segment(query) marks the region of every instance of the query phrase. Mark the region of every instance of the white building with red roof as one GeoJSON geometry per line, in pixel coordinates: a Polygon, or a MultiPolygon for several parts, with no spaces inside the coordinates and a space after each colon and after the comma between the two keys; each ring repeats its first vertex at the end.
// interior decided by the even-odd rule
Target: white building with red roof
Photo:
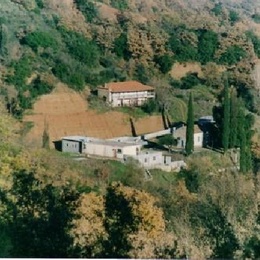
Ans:
{"type": "Polygon", "coordinates": [[[106,83],[104,87],[102,87],[98,88],[98,96],[108,103],[113,107],[124,106],[140,106],[148,100],[150,99],[154,99],[155,97],[155,90],[153,87],[145,85],[139,82],[135,81],[129,81],[125,82],[116,82],[106,83]]]}

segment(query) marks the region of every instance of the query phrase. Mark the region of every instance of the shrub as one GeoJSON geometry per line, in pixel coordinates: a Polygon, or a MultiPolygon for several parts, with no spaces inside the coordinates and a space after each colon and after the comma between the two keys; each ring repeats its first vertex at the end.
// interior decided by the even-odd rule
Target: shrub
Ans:
{"type": "Polygon", "coordinates": [[[154,112],[158,111],[158,106],[157,102],[153,99],[148,100],[146,103],[143,104],[141,108],[145,113],[152,114],[154,112]]]}
{"type": "Polygon", "coordinates": [[[88,0],[76,0],[74,1],[78,9],[82,12],[85,17],[86,21],[91,22],[97,17],[98,13],[96,6],[90,1],[88,0]]]}
{"type": "Polygon", "coordinates": [[[258,14],[255,14],[251,16],[254,21],[255,22],[259,24],[260,22],[260,14],[256,13],[258,14]]]}
{"type": "Polygon", "coordinates": [[[232,10],[229,12],[229,18],[231,25],[233,25],[238,21],[240,20],[239,14],[236,12],[232,10]]]}
{"type": "Polygon", "coordinates": [[[35,98],[41,95],[50,93],[53,89],[54,87],[43,81],[38,77],[31,83],[31,84],[29,88],[31,95],[32,98],[35,98]]]}
{"type": "Polygon", "coordinates": [[[27,35],[21,40],[21,44],[25,44],[29,46],[35,51],[37,51],[38,47],[49,48],[56,48],[57,44],[56,40],[54,39],[52,35],[48,32],[35,31],[27,35]]]}
{"type": "Polygon", "coordinates": [[[211,11],[217,16],[221,15],[222,11],[222,4],[221,3],[217,3],[211,11]]]}
{"type": "Polygon", "coordinates": [[[182,28],[177,28],[174,32],[170,37],[168,44],[169,49],[174,53],[174,59],[178,61],[183,62],[193,60],[197,60],[198,51],[197,46],[194,42],[191,41],[192,38],[196,36],[196,34],[195,33],[182,28]],[[189,37],[183,37],[183,34],[185,34],[189,37]]]}
{"type": "Polygon", "coordinates": [[[199,59],[202,64],[204,64],[210,61],[213,61],[215,53],[218,47],[218,34],[213,31],[209,31],[203,30],[205,31],[200,32],[199,38],[198,49],[198,53],[199,59]]]}
{"type": "Polygon", "coordinates": [[[220,57],[219,59],[219,63],[224,64],[230,65],[234,65],[240,61],[242,59],[246,57],[246,53],[244,49],[241,47],[237,45],[233,45],[228,48],[227,49],[220,57]]]}
{"type": "Polygon", "coordinates": [[[110,3],[111,1],[111,6],[120,10],[122,10],[122,11],[127,9],[128,7],[128,1],[126,0],[119,0],[121,1],[115,0],[111,0],[110,3]]]}
{"type": "Polygon", "coordinates": [[[14,71],[13,75],[8,76],[6,80],[7,82],[12,84],[16,86],[16,88],[20,88],[18,87],[21,86],[25,84],[25,79],[31,75],[32,70],[29,58],[25,57],[22,57],[20,60],[11,64],[11,69],[12,67],[14,71]]]}
{"type": "Polygon", "coordinates": [[[57,60],[56,63],[55,67],[52,70],[53,74],[59,78],[59,79],[65,83],[66,83],[72,88],[76,90],[83,90],[84,88],[84,84],[85,82],[84,77],[80,70],[77,70],[77,68],[72,68],[72,66],[71,65],[60,60],[57,60]]]}
{"type": "Polygon", "coordinates": [[[259,57],[257,58],[260,58],[260,38],[251,31],[247,31],[246,34],[247,37],[249,37],[247,38],[251,40],[254,47],[255,54],[259,57]]]}
{"type": "Polygon", "coordinates": [[[114,48],[113,50],[115,54],[119,57],[121,57],[127,60],[130,59],[131,55],[131,54],[128,49],[127,36],[127,34],[126,33],[122,33],[119,37],[114,40],[114,48]]]}
{"type": "Polygon", "coordinates": [[[92,68],[92,67],[96,67],[99,63],[99,59],[100,55],[99,49],[96,43],[90,40],[89,40],[82,35],[78,33],[62,29],[61,31],[65,42],[69,52],[74,58],[92,68]]]}
{"type": "Polygon", "coordinates": [[[171,70],[173,63],[173,59],[169,54],[165,54],[161,56],[156,56],[155,59],[155,61],[159,66],[160,71],[165,74],[169,72],[171,70]]]}
{"type": "Polygon", "coordinates": [[[196,73],[188,73],[186,76],[181,78],[181,88],[184,89],[190,89],[197,85],[205,83],[202,81],[204,80],[202,80],[198,78],[198,74],[196,73]]]}

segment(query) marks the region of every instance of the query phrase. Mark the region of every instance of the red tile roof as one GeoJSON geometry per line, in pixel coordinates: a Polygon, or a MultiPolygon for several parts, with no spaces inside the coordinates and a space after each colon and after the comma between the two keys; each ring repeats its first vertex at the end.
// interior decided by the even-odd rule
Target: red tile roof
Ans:
{"type": "Polygon", "coordinates": [[[110,90],[110,92],[127,92],[144,91],[149,91],[154,90],[154,88],[143,84],[137,81],[128,81],[126,82],[113,82],[105,84],[105,88],[110,90]]]}

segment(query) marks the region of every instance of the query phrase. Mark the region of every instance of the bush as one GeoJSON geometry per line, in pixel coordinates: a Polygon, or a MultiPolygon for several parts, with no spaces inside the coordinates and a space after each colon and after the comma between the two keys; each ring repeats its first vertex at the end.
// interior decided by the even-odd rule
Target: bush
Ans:
{"type": "Polygon", "coordinates": [[[240,20],[239,14],[236,12],[232,10],[231,10],[229,14],[229,18],[231,25],[233,25],[238,21],[240,20]]]}
{"type": "Polygon", "coordinates": [[[198,78],[198,74],[196,73],[188,73],[185,77],[181,78],[181,88],[184,89],[190,89],[197,85],[205,83],[204,82],[204,81],[198,78]]]}
{"type": "Polygon", "coordinates": [[[200,32],[199,38],[198,49],[198,53],[199,59],[202,64],[204,64],[210,61],[214,61],[214,56],[219,44],[218,39],[218,34],[213,31],[209,31],[203,30],[205,31],[200,32]]]}
{"type": "Polygon", "coordinates": [[[128,49],[127,36],[127,34],[126,33],[122,33],[119,37],[114,40],[114,48],[113,50],[116,55],[121,58],[128,60],[131,58],[131,54],[128,49]]]}
{"type": "Polygon", "coordinates": [[[230,65],[234,65],[236,64],[242,59],[246,57],[246,52],[244,49],[237,45],[233,45],[228,48],[227,49],[220,57],[219,59],[219,63],[224,64],[230,65]]]}
{"type": "Polygon", "coordinates": [[[255,14],[251,16],[254,21],[255,22],[259,24],[260,22],[260,14],[256,13],[258,14],[255,14]]]}
{"type": "Polygon", "coordinates": [[[90,40],[89,40],[82,35],[78,33],[62,29],[61,31],[64,40],[68,49],[69,54],[71,54],[74,58],[90,67],[91,68],[96,67],[99,63],[100,52],[98,47],[96,43],[90,40]]]}
{"type": "Polygon", "coordinates": [[[77,7],[77,9],[81,11],[85,17],[86,21],[91,22],[97,17],[98,13],[98,11],[96,7],[91,1],[87,0],[76,0],[74,1],[77,7]]]}
{"type": "Polygon", "coordinates": [[[211,11],[217,16],[221,15],[222,11],[222,4],[221,3],[217,3],[211,11]]]}
{"type": "Polygon", "coordinates": [[[169,72],[171,70],[173,63],[173,59],[169,54],[165,54],[162,56],[157,56],[155,57],[155,61],[159,66],[160,71],[165,74],[169,72]]]}
{"type": "Polygon", "coordinates": [[[38,47],[49,48],[55,48],[57,47],[57,43],[56,41],[50,33],[48,32],[35,31],[27,35],[21,40],[21,44],[25,44],[29,46],[35,51],[37,51],[38,47]]]}
{"type": "Polygon", "coordinates": [[[41,95],[50,93],[53,89],[54,87],[45,82],[41,81],[41,80],[38,76],[31,84],[29,87],[30,93],[32,98],[36,98],[41,95]]]}
{"type": "Polygon", "coordinates": [[[76,90],[83,90],[84,88],[84,84],[85,82],[84,77],[80,70],[77,70],[77,68],[73,68],[69,63],[65,63],[62,61],[57,59],[56,64],[52,70],[53,74],[59,78],[62,82],[66,83],[72,88],[76,90]]]}
{"type": "Polygon", "coordinates": [[[113,7],[122,11],[127,9],[128,7],[128,1],[126,0],[119,0],[121,1],[117,0],[111,0],[110,2],[112,7],[113,7]]]}
{"type": "Polygon", "coordinates": [[[20,60],[11,64],[11,69],[12,67],[14,71],[13,75],[8,76],[6,80],[9,83],[15,85],[16,88],[19,89],[19,87],[25,84],[25,82],[26,78],[30,76],[32,71],[31,64],[29,58],[25,57],[22,57],[20,60]]]}
{"type": "Polygon", "coordinates": [[[157,111],[158,111],[158,106],[157,102],[153,99],[149,99],[147,102],[142,105],[141,109],[146,113],[151,114],[157,111]]]}
{"type": "Polygon", "coordinates": [[[256,54],[259,59],[260,57],[260,38],[251,31],[247,31],[246,34],[247,37],[249,37],[247,38],[251,40],[254,47],[255,54],[256,54]]]}
{"type": "Polygon", "coordinates": [[[196,46],[195,46],[188,40],[181,39],[179,35],[173,34],[174,35],[170,36],[169,43],[169,47],[174,54],[174,59],[181,62],[184,62],[193,60],[197,60],[198,51],[196,46]]]}

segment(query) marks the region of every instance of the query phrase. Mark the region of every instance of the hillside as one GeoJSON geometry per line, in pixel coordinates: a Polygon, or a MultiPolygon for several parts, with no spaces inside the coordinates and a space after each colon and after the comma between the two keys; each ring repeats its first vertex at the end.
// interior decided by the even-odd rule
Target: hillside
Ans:
{"type": "MultiPolygon", "coordinates": [[[[211,113],[213,105],[217,103],[223,87],[223,74],[228,74],[230,85],[234,85],[250,111],[259,113],[259,85],[256,79],[259,73],[258,58],[260,54],[260,23],[259,4],[253,1],[192,1],[161,1],[157,0],[145,1],[117,1],[67,0],[61,2],[57,0],[2,0],[1,6],[0,24],[1,28],[0,47],[0,55],[1,63],[0,72],[1,93],[10,113],[21,120],[26,110],[34,109],[37,115],[42,113],[46,119],[36,119],[26,115],[25,120],[39,121],[31,131],[31,135],[40,139],[43,122],[47,122],[51,137],[56,138],[60,135],[76,133],[78,128],[72,129],[62,122],[72,120],[77,125],[86,127],[80,132],[94,135],[111,136],[122,133],[129,134],[129,126],[120,123],[122,131],[109,129],[107,135],[101,130],[90,130],[87,123],[81,118],[90,118],[97,113],[93,111],[87,117],[82,109],[88,104],[81,101],[73,107],[67,109],[72,118],[62,119],[62,114],[58,117],[61,121],[56,128],[50,122],[58,122],[56,119],[47,119],[54,116],[55,107],[65,107],[64,102],[71,102],[61,95],[57,104],[42,105],[45,101],[45,96],[33,106],[40,96],[54,92],[57,84],[62,83],[79,92],[89,91],[92,96],[98,86],[111,81],[137,80],[155,87],[157,92],[157,112],[164,108],[172,121],[184,120],[188,93],[192,90],[196,96],[195,118],[211,113]],[[62,124],[64,128],[63,132],[56,131],[62,124]],[[37,113],[37,106],[41,106],[41,111],[37,113]],[[74,113],[80,113],[78,120],[74,113]],[[83,105],[77,110],[79,104],[83,105]]],[[[125,122],[125,115],[117,114],[119,121],[125,122]]]]}
{"type": "MultiPolygon", "coordinates": [[[[41,97],[34,105],[32,110],[29,115],[25,115],[23,121],[26,122],[32,122],[33,126],[26,135],[26,139],[28,143],[31,143],[35,146],[41,147],[42,143],[42,135],[46,127],[51,141],[56,141],[61,139],[62,137],[70,135],[79,135],[103,138],[109,138],[121,136],[132,136],[132,132],[130,122],[130,116],[125,113],[114,111],[110,111],[102,113],[92,110],[87,107],[87,103],[83,96],[74,91],[62,86],[58,86],[56,90],[52,93],[41,97]]],[[[150,116],[144,117],[134,120],[135,130],[138,135],[164,129],[162,118],[159,116],[150,116]]]]}
{"type": "MultiPolygon", "coordinates": [[[[0,0],[0,15],[0,258],[95,258],[208,259],[260,259],[260,129],[260,1],[254,0],[0,0]],[[216,122],[210,126],[205,136],[209,139],[207,149],[186,150],[186,154],[173,153],[160,156],[165,164],[177,160],[184,160],[187,166],[178,172],[166,172],[156,169],[145,170],[134,160],[119,161],[58,152],[54,149],[54,142],[67,135],[82,135],[103,138],[147,133],[163,129],[162,114],[172,123],[186,120],[188,113],[191,127],[200,116],[213,115],[216,122]],[[155,88],[156,99],[138,108],[110,107],[97,97],[97,88],[107,82],[136,80],[155,88]]],[[[158,140],[158,144],[170,147],[175,141],[169,134],[158,140]]],[[[161,150],[151,149],[145,155],[157,164],[156,155],[161,150]]],[[[117,149],[116,153],[122,153],[122,149],[117,149]]]]}

